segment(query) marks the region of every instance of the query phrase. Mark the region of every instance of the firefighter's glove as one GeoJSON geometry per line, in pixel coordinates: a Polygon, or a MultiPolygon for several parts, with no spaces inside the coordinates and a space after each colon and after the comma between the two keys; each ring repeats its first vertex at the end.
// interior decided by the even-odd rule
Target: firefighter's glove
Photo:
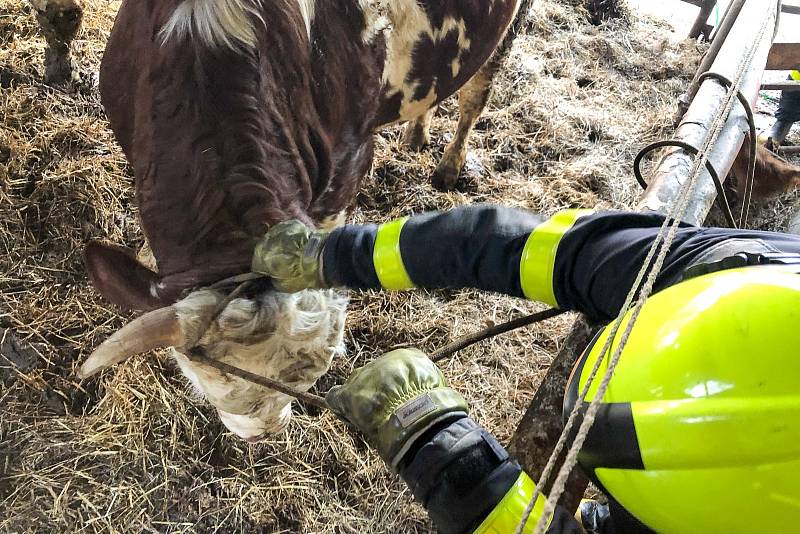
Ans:
{"type": "Polygon", "coordinates": [[[271,227],[256,245],[251,266],[253,272],[271,277],[276,290],[287,292],[294,292],[310,288],[323,288],[327,286],[323,278],[321,256],[325,241],[328,234],[308,227],[299,220],[288,220],[271,227]]]}
{"type": "Polygon", "coordinates": [[[335,386],[326,394],[326,401],[336,414],[360,430],[375,447],[382,458],[394,470],[416,440],[436,424],[468,415],[468,404],[458,392],[450,388],[438,367],[423,353],[415,349],[399,349],[390,352],[354,371],[343,386],[335,386]]]}

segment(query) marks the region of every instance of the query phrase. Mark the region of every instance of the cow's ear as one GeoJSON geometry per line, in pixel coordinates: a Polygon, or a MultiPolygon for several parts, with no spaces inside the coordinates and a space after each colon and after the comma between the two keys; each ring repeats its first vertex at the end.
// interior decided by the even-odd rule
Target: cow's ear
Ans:
{"type": "Polygon", "coordinates": [[[136,260],[127,250],[91,241],[87,246],[84,253],[85,262],[91,282],[100,293],[111,302],[127,310],[141,310],[146,311],[161,307],[166,304],[158,296],[157,290],[160,279],[158,274],[148,269],[136,260]]]}

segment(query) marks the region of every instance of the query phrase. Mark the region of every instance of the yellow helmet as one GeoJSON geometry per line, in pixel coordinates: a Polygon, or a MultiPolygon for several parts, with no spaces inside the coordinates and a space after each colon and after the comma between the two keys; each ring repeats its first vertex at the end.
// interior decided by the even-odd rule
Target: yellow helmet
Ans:
{"type": "MultiPolygon", "coordinates": [[[[643,308],[603,400],[602,408],[579,457],[582,465],[607,492],[637,518],[655,531],[688,533],[787,532],[798,528],[800,513],[800,385],[800,279],[798,266],[774,266],[745,267],[713,273],[681,282],[651,297],[643,308]]],[[[565,399],[565,414],[570,412],[610,333],[605,328],[586,351],[571,375],[565,399]]],[[[597,377],[586,398],[593,399],[600,381],[597,377]]],[[[600,366],[601,377],[610,356],[600,366]]],[[[611,351],[616,348],[621,329],[611,351]]]]}

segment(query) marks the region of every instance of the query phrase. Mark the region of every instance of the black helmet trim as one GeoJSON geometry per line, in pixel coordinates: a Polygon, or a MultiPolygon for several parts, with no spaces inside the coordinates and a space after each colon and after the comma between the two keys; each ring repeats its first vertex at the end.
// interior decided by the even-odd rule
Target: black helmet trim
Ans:
{"type": "MultiPolygon", "coordinates": [[[[644,467],[633,418],[631,403],[603,403],[601,406],[579,454],[579,460],[582,466],[588,470],[600,467],[642,470],[644,467]]],[[[565,393],[562,416],[565,424],[577,400],[579,384],[587,358],[600,335],[602,329],[588,346],[577,363],[570,377],[565,393]]],[[[580,425],[576,423],[567,442],[572,443],[580,425]]],[[[581,412],[585,413],[588,403],[582,407],[581,412]]]]}
{"type": "Polygon", "coordinates": [[[684,271],[682,280],[686,280],[709,274],[732,269],[753,266],[778,265],[788,265],[797,266],[800,270],[800,255],[792,253],[783,253],[779,252],[771,253],[761,253],[742,252],[711,262],[705,262],[690,266],[684,271]]]}

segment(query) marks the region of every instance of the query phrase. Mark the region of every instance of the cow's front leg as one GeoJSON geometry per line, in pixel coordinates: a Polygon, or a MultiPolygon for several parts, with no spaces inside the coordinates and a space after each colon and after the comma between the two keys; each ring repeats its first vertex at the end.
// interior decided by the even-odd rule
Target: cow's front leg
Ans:
{"type": "Polygon", "coordinates": [[[432,119],[436,111],[436,106],[425,112],[424,114],[407,123],[403,138],[403,143],[411,149],[415,151],[421,150],[430,144],[430,127],[432,119]]]}
{"type": "Polygon", "coordinates": [[[74,63],[70,54],[70,44],[79,30],[83,14],[83,10],[78,0],[29,0],[34,8],[39,25],[47,43],[45,54],[45,81],[52,83],[61,83],[72,80],[77,80],[78,76],[74,63]]]}
{"type": "Polygon", "coordinates": [[[458,93],[460,115],[457,130],[451,143],[447,146],[443,156],[434,173],[432,179],[433,186],[438,189],[445,190],[453,188],[466,161],[467,143],[470,133],[485,107],[491,93],[493,79],[501,63],[493,58],[487,61],[469,82],[462,87],[458,93]]]}

